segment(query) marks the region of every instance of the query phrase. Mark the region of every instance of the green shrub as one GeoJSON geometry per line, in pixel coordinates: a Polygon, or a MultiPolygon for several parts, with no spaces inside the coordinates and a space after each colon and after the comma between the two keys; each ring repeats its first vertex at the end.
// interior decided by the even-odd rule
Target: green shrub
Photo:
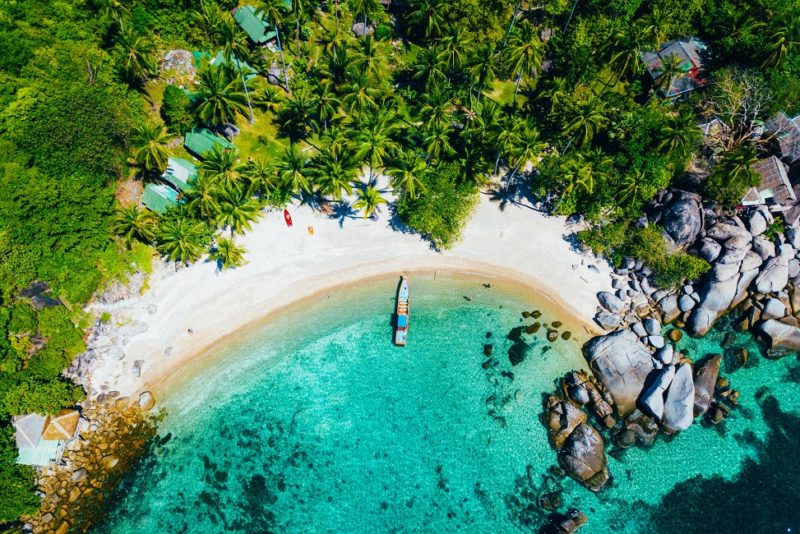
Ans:
{"type": "Polygon", "coordinates": [[[164,91],[161,109],[161,115],[165,123],[171,131],[180,134],[184,133],[192,127],[193,119],[191,111],[191,103],[187,94],[181,89],[172,85],[167,85],[164,91]]]}
{"type": "Polygon", "coordinates": [[[653,272],[653,280],[660,287],[675,287],[687,280],[696,280],[711,268],[709,263],[702,259],[691,255],[683,251],[669,251],[661,232],[661,226],[651,225],[645,228],[637,228],[629,223],[614,223],[580,232],[577,238],[596,253],[605,255],[618,267],[624,257],[640,258],[653,272]]]}
{"type": "Polygon", "coordinates": [[[456,178],[458,174],[458,166],[454,164],[444,164],[430,168],[420,175],[420,181],[425,185],[425,192],[415,199],[406,198],[399,200],[396,207],[398,216],[410,227],[432,241],[436,248],[444,249],[449,248],[457,241],[466,222],[478,200],[476,187],[468,184],[456,185],[456,178]]]}
{"type": "Polygon", "coordinates": [[[391,39],[394,35],[394,30],[390,25],[386,24],[379,24],[375,30],[375,38],[378,40],[387,40],[391,39]]]}

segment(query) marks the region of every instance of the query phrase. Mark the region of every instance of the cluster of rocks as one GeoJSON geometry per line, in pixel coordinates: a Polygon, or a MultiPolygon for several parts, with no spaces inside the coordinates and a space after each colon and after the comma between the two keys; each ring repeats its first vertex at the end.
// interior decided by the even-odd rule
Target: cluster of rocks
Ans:
{"type": "Polygon", "coordinates": [[[557,513],[553,513],[549,518],[549,523],[541,530],[545,534],[570,534],[576,531],[589,520],[584,513],[574,508],[570,508],[565,514],[557,513]]]}
{"type": "Polygon", "coordinates": [[[720,210],[704,209],[698,195],[682,191],[662,191],[648,209],[648,222],[661,223],[665,240],[676,248],[681,248],[711,263],[711,270],[699,280],[677,290],[653,292],[650,296],[663,322],[674,322],[695,336],[704,336],[719,318],[738,306],[745,314],[741,326],[763,336],[769,344],[775,357],[800,350],[800,292],[796,291],[800,284],[800,230],[790,226],[781,234],[767,235],[775,220],[766,206],[755,207],[736,215],[723,215],[720,210]]]}
{"type": "Polygon", "coordinates": [[[719,376],[722,357],[718,354],[696,365],[667,342],[658,349],[645,342],[651,335],[640,336],[632,329],[622,329],[606,335],[595,337],[584,346],[584,355],[595,376],[575,371],[568,373],[562,381],[560,394],[549,396],[545,402],[544,422],[548,429],[551,443],[558,452],[559,464],[567,474],[593,491],[601,489],[609,479],[603,432],[609,431],[616,445],[623,449],[634,445],[651,446],[659,432],[670,434],[687,429],[698,416],[705,416],[712,423],[719,423],[738,402],[738,392],[730,388],[727,380],[719,376]],[[590,423],[587,413],[592,415],[600,431],[590,423]]]}
{"type": "Polygon", "coordinates": [[[168,84],[172,84],[183,85],[194,80],[196,73],[195,61],[191,52],[187,50],[177,49],[171,49],[165,53],[160,62],[160,70],[165,79],[168,84]]]}
{"type": "Polygon", "coordinates": [[[148,413],[156,404],[152,393],[144,392],[137,399],[121,398],[115,393],[104,395],[83,407],[81,420],[77,437],[68,443],[59,463],[43,469],[38,473],[37,484],[42,501],[36,514],[30,517],[23,517],[24,530],[31,533],[86,531],[103,517],[110,497],[127,472],[142,457],[155,434],[155,418],[148,413]]]}
{"type": "Polygon", "coordinates": [[[601,383],[581,372],[570,372],[562,383],[562,394],[549,396],[545,402],[544,422],[547,427],[551,444],[558,452],[558,463],[566,473],[596,492],[605,485],[609,478],[603,437],[589,422],[586,412],[581,409],[584,405],[605,428],[612,428],[616,423],[612,406],[613,400],[601,383]]]}

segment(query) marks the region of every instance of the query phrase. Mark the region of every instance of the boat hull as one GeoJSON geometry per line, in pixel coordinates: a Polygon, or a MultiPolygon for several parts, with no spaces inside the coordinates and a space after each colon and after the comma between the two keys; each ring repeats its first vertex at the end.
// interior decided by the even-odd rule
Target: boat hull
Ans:
{"type": "Polygon", "coordinates": [[[410,313],[410,299],[408,282],[405,277],[402,277],[398,288],[396,303],[394,341],[395,345],[400,346],[405,346],[407,342],[407,337],[410,313]]]}

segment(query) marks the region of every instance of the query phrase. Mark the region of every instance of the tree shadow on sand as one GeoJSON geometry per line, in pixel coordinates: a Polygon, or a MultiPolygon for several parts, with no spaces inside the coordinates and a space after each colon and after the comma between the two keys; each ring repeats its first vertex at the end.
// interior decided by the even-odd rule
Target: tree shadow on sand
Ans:
{"type": "Polygon", "coordinates": [[[800,441],[800,416],[781,410],[778,401],[763,388],[756,394],[765,421],[769,429],[765,440],[759,440],[753,433],[745,433],[740,438],[758,451],[757,459],[746,458],[743,462],[741,472],[734,480],[726,481],[720,475],[709,478],[697,477],[679,484],[663,497],[662,502],[653,508],[650,515],[650,531],[662,534],[739,532],[751,534],[797,532],[800,527],[800,465],[797,452],[800,441]]]}
{"type": "Polygon", "coordinates": [[[351,203],[343,200],[334,204],[329,218],[338,219],[340,228],[344,226],[345,219],[355,219],[360,218],[357,211],[353,208],[351,203]]]}

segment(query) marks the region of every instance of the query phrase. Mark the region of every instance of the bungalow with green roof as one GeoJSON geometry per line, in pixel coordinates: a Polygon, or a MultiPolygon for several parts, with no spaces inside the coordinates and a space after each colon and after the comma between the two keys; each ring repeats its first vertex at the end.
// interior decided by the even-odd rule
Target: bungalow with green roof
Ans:
{"type": "Polygon", "coordinates": [[[237,148],[226,139],[213,133],[209,130],[204,128],[194,129],[186,133],[184,140],[184,145],[187,150],[202,160],[205,155],[213,151],[215,146],[223,150],[234,150],[237,148]]]}
{"type": "Polygon", "coordinates": [[[145,206],[149,209],[159,214],[163,214],[169,209],[179,204],[179,192],[165,184],[147,184],[144,189],[143,200],[145,206]]]}
{"type": "Polygon", "coordinates": [[[191,188],[197,176],[197,167],[190,161],[183,158],[176,158],[170,157],[165,171],[162,176],[162,179],[172,185],[179,191],[185,191],[191,188]]]}
{"type": "MultiPolygon", "coordinates": [[[[239,60],[236,56],[232,57],[232,62],[236,69],[243,73],[245,79],[249,81],[250,80],[258,75],[257,71],[245,61],[239,60]]],[[[225,65],[227,61],[222,50],[220,50],[215,57],[210,60],[209,64],[213,66],[218,66],[225,65]]]]}
{"type": "MultiPolygon", "coordinates": [[[[245,5],[238,8],[234,11],[234,19],[242,29],[255,44],[259,45],[263,45],[276,38],[276,33],[273,24],[260,13],[258,13],[255,7],[250,5],[245,5]]],[[[291,0],[284,0],[284,4],[287,9],[291,9],[291,0]]]]}

